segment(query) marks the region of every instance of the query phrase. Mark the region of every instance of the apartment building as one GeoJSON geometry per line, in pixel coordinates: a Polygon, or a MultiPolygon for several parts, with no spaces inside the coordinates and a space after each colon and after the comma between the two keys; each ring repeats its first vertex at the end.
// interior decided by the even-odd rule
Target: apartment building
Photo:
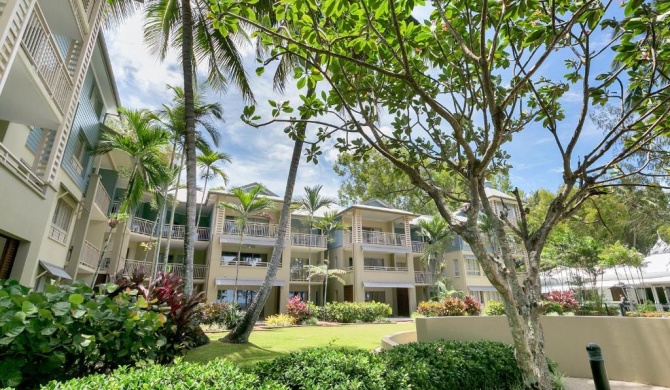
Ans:
{"type": "MultiPolygon", "coordinates": [[[[459,236],[455,236],[443,257],[443,267],[442,274],[450,279],[455,290],[462,291],[484,304],[490,300],[501,300],[501,297],[485,275],[470,246],[459,236]]],[[[485,190],[491,206],[498,214],[506,210],[511,223],[516,224],[520,215],[516,199],[492,187],[491,183],[487,181],[485,190]]],[[[514,237],[510,235],[509,240],[514,253],[518,258],[519,265],[524,264],[525,255],[520,245],[516,243],[514,237]]],[[[467,218],[463,214],[460,218],[467,218]]]]}
{"type": "Polygon", "coordinates": [[[103,37],[99,32],[105,0],[0,0],[0,279],[15,278],[25,285],[36,287],[51,280],[68,280],[92,274],[98,259],[95,252],[104,238],[95,222],[105,225],[110,201],[109,192],[114,189],[117,178],[114,159],[124,156],[92,157],[88,148],[97,143],[107,113],[117,112],[118,97],[103,37]]]}

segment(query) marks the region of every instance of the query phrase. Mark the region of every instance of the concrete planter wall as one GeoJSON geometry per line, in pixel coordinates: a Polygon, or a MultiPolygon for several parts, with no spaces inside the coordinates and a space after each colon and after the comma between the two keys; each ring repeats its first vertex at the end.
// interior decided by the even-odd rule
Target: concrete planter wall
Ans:
{"type": "MultiPolygon", "coordinates": [[[[591,373],[585,348],[589,342],[595,342],[602,348],[609,379],[670,387],[670,319],[658,318],[594,317],[569,317],[545,316],[541,321],[545,337],[545,346],[548,357],[557,362],[561,371],[571,377],[591,378],[591,373]]],[[[489,340],[513,343],[505,315],[492,317],[460,317],[416,318],[417,341],[454,340],[489,340]]],[[[396,340],[400,343],[411,338],[403,337],[396,340]]]]}

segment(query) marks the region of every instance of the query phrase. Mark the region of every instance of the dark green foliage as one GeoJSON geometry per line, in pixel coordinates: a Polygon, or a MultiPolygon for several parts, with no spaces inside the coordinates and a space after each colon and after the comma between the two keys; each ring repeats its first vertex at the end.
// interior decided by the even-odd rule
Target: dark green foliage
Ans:
{"type": "Polygon", "coordinates": [[[328,303],[324,306],[316,308],[315,313],[318,319],[322,321],[344,323],[369,322],[373,322],[381,318],[387,318],[391,316],[392,310],[388,304],[375,302],[339,302],[335,303],[328,303]]]}
{"type": "Polygon", "coordinates": [[[397,381],[394,376],[390,388],[403,388],[400,384],[406,379],[404,375],[409,375],[409,382],[413,388],[429,390],[460,389],[476,390],[511,389],[517,387],[522,388],[522,377],[515,360],[513,346],[503,343],[487,341],[464,342],[456,341],[440,341],[415,343],[397,346],[380,354],[386,363],[388,372],[401,377],[397,381]]]}
{"type": "Polygon", "coordinates": [[[95,375],[62,383],[52,382],[45,386],[46,390],[85,390],[95,389],[99,390],[142,389],[163,389],[167,390],[196,389],[233,390],[250,390],[254,389],[273,390],[287,389],[285,386],[269,381],[261,385],[258,379],[255,375],[242,372],[229,361],[222,359],[217,359],[204,364],[177,361],[170,365],[153,365],[141,368],[134,368],[122,367],[107,375],[95,375]]]}
{"type": "Polygon", "coordinates": [[[116,284],[112,283],[102,286],[97,294],[85,284],[55,286],[47,285],[44,292],[34,292],[14,281],[0,281],[0,386],[15,386],[33,387],[52,379],[63,379],[112,370],[121,365],[151,362],[167,363],[187,350],[209,341],[192,317],[195,309],[201,298],[198,294],[187,299],[181,291],[181,279],[171,274],[160,274],[153,283],[143,285],[144,275],[138,274],[129,277],[119,277],[116,284]]]}
{"type": "MultiPolygon", "coordinates": [[[[258,375],[261,381],[273,380],[283,384],[292,389],[357,389],[382,390],[390,388],[389,376],[391,373],[387,368],[385,360],[379,355],[368,351],[353,349],[334,349],[327,347],[322,347],[299,352],[280,357],[269,362],[262,362],[251,368],[252,372],[258,375]]],[[[409,388],[401,373],[395,373],[394,380],[398,389],[409,388]]]]}

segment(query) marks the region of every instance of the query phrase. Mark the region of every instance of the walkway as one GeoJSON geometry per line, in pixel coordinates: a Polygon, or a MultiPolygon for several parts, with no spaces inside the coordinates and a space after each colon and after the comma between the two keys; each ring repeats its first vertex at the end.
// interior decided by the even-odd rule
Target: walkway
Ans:
{"type": "MultiPolygon", "coordinates": [[[[645,390],[666,390],[669,388],[663,387],[653,386],[634,383],[615,381],[610,381],[611,390],[630,390],[634,389],[645,390]]],[[[593,379],[574,378],[566,378],[566,390],[591,390],[595,389],[593,379]]]]}

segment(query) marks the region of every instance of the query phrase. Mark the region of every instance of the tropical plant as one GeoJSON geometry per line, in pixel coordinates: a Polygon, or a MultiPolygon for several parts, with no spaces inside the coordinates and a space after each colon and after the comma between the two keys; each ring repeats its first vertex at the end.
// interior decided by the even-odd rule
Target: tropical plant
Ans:
{"type": "Polygon", "coordinates": [[[322,185],[317,185],[313,187],[304,186],[305,194],[297,199],[297,203],[301,209],[307,212],[308,242],[308,263],[306,267],[308,274],[307,278],[310,282],[308,284],[308,292],[307,301],[311,303],[311,275],[309,266],[311,265],[312,241],[311,236],[313,232],[315,221],[315,216],[316,211],[322,208],[331,206],[336,203],[336,199],[321,195],[322,185]]]}
{"type": "Polygon", "coordinates": [[[129,156],[132,164],[129,171],[128,184],[123,196],[120,208],[117,214],[111,217],[109,223],[110,229],[108,237],[100,253],[98,268],[91,284],[95,284],[99,268],[107,251],[114,227],[118,224],[119,214],[132,214],[144,195],[145,191],[153,190],[166,181],[169,173],[163,160],[164,151],[168,143],[168,133],[159,126],[157,117],[148,110],[139,110],[119,108],[122,128],[117,131],[104,132],[98,144],[90,151],[94,155],[101,155],[116,151],[124,152],[129,156]]]}
{"type": "Polygon", "coordinates": [[[227,183],[228,177],[224,171],[216,165],[220,162],[230,162],[231,160],[229,155],[225,153],[208,150],[204,150],[201,154],[196,157],[198,165],[201,170],[200,178],[205,180],[203,187],[203,192],[196,220],[196,226],[199,226],[202,210],[205,200],[207,189],[207,184],[209,180],[218,177],[222,179],[224,183],[227,183]]]}
{"type": "Polygon", "coordinates": [[[499,301],[491,300],[489,301],[488,301],[484,309],[484,314],[488,316],[492,316],[505,315],[505,310],[504,303],[499,301]]]}
{"type": "Polygon", "coordinates": [[[424,239],[428,243],[425,247],[421,257],[422,262],[426,264],[431,275],[435,275],[437,270],[442,268],[443,258],[444,254],[447,250],[452,238],[452,235],[444,219],[438,216],[433,216],[430,220],[420,219],[418,224],[420,229],[419,233],[424,239]]]}
{"type": "MultiPolygon", "coordinates": [[[[338,215],[337,211],[326,211],[322,217],[316,220],[315,227],[320,230],[325,237],[328,243],[332,243],[334,239],[333,234],[335,231],[344,230],[349,227],[341,221],[343,220],[338,215]]],[[[325,305],[327,301],[327,292],[328,282],[330,278],[329,274],[333,273],[335,275],[345,273],[340,269],[330,269],[330,272],[326,266],[323,282],[323,304],[325,305]]],[[[328,264],[327,258],[324,263],[328,264]]],[[[339,277],[335,280],[342,280],[339,277]]]]}
{"type": "Polygon", "coordinates": [[[272,328],[277,327],[282,327],[291,326],[296,324],[296,320],[293,316],[286,314],[280,313],[267,317],[265,321],[265,325],[272,328]]]}
{"type": "Polygon", "coordinates": [[[235,213],[235,224],[239,237],[239,241],[236,266],[236,272],[234,290],[233,305],[237,306],[237,293],[239,274],[239,269],[241,260],[241,253],[245,231],[247,228],[250,216],[272,209],[275,203],[270,199],[263,196],[263,192],[267,190],[262,184],[257,184],[246,191],[241,188],[235,188],[231,191],[238,203],[221,202],[221,206],[235,213]]]}
{"type": "Polygon", "coordinates": [[[318,280],[322,280],[323,286],[323,304],[326,305],[327,289],[327,284],[329,279],[333,279],[343,285],[346,283],[339,275],[343,275],[347,273],[347,270],[333,268],[329,268],[329,260],[325,259],[322,264],[314,265],[306,265],[305,268],[308,272],[308,280],[316,279],[318,280]]]}
{"type": "Polygon", "coordinates": [[[303,302],[299,295],[295,295],[295,296],[289,299],[286,305],[288,315],[289,315],[295,319],[295,322],[300,324],[304,321],[312,317],[314,313],[311,309],[309,304],[303,302]]]}

